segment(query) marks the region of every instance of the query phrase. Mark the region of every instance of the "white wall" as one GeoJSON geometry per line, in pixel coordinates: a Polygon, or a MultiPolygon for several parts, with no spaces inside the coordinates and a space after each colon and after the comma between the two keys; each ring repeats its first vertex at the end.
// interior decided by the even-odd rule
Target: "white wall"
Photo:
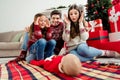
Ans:
{"type": "Polygon", "coordinates": [[[42,12],[46,9],[53,7],[57,7],[61,5],[65,6],[69,6],[67,5],[75,3],[80,4],[86,4],[86,1],[88,0],[0,0],[0,32],[4,32],[14,30],[23,30],[25,26],[27,26],[31,24],[33,20],[34,14],[39,13],[37,12],[42,12]]]}

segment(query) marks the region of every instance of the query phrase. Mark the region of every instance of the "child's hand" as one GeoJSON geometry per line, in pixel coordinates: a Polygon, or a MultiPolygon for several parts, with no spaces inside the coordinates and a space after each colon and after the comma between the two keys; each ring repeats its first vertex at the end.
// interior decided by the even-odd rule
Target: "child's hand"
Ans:
{"type": "Polygon", "coordinates": [[[64,20],[65,24],[70,24],[70,20],[68,18],[66,14],[64,14],[64,20]]]}
{"type": "Polygon", "coordinates": [[[48,18],[46,20],[46,27],[50,27],[50,22],[48,18]]]}
{"type": "Polygon", "coordinates": [[[40,17],[38,17],[34,22],[35,25],[39,25],[39,21],[40,17]]]}
{"type": "Polygon", "coordinates": [[[25,27],[25,32],[29,32],[30,28],[30,26],[26,26],[28,27],[25,27]]]}

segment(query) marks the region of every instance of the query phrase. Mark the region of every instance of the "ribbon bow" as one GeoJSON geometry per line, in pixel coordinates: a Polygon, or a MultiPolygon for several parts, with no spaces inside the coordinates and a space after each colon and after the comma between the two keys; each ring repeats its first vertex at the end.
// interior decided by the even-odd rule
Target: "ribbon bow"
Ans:
{"type": "Polygon", "coordinates": [[[115,14],[115,9],[116,8],[112,7],[112,11],[111,9],[110,14],[112,16],[109,16],[109,20],[112,22],[114,22],[115,29],[116,33],[118,31],[117,28],[117,23],[116,23],[118,20],[119,15],[120,17],[120,12],[116,12],[115,14]]]}
{"type": "Polygon", "coordinates": [[[94,28],[97,23],[98,22],[91,21],[89,22],[91,26],[91,32],[92,32],[96,30],[94,28]]]}
{"type": "Polygon", "coordinates": [[[100,23],[98,24],[95,20],[93,21],[89,21],[89,23],[91,27],[91,32],[95,31],[95,27],[100,27],[101,26],[102,28],[102,24],[100,23]]]}

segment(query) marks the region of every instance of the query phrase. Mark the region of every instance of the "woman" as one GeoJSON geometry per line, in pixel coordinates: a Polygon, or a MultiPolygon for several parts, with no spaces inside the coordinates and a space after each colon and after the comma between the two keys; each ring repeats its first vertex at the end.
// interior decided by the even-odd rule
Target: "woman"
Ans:
{"type": "Polygon", "coordinates": [[[71,5],[68,11],[68,19],[66,15],[65,14],[65,19],[64,19],[66,27],[65,28],[62,37],[63,35],[63,39],[66,43],[66,44],[68,51],[69,52],[73,54],[78,56],[81,61],[84,61],[93,60],[94,57],[99,56],[114,56],[119,55],[113,51],[103,50],[98,49],[91,47],[88,46],[86,42],[86,40],[87,40],[89,36],[88,32],[90,29],[88,28],[86,23],[84,19],[84,14],[82,9],[81,11],[81,8],[75,4],[74,4],[72,5],[71,5]]]}

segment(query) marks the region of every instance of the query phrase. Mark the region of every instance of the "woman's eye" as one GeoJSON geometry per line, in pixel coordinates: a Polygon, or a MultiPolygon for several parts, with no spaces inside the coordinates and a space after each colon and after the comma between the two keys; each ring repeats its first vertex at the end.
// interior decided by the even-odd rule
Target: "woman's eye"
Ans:
{"type": "Polygon", "coordinates": [[[69,14],[72,15],[74,14],[69,14]]]}

